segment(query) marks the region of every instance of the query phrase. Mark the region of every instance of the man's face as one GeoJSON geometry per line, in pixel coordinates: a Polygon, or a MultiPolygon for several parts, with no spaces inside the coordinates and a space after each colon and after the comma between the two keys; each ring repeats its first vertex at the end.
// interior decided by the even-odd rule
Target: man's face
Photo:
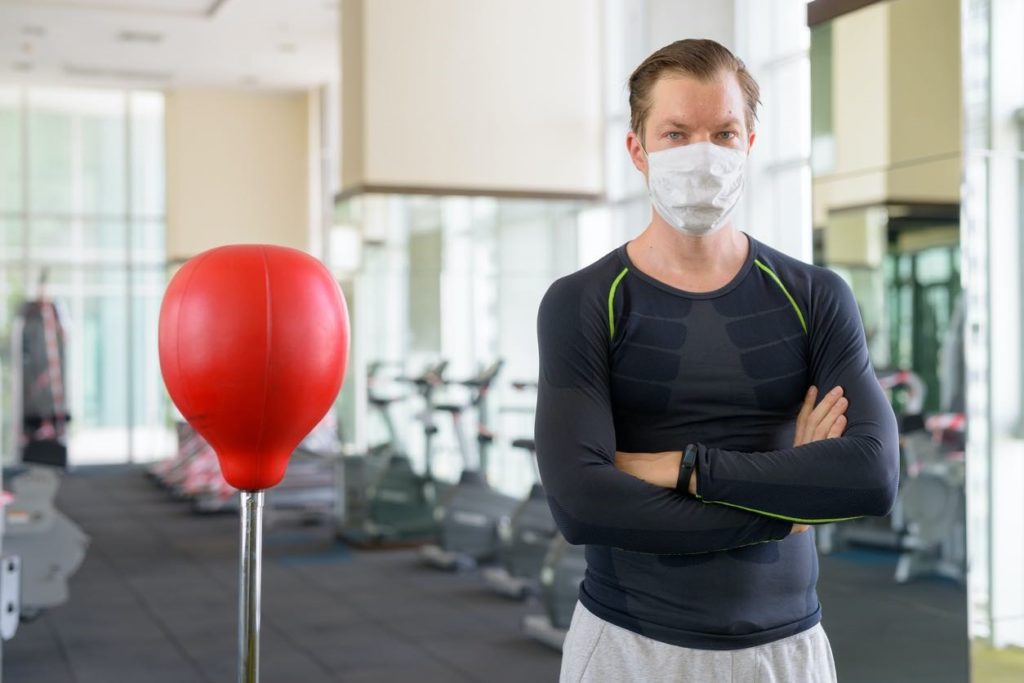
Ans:
{"type": "Polygon", "coordinates": [[[724,72],[718,77],[706,82],[688,75],[673,73],[665,74],[656,81],[650,92],[651,106],[647,117],[643,144],[632,131],[627,136],[627,146],[634,164],[646,177],[647,173],[647,161],[644,151],[653,152],[698,142],[707,142],[748,151],[754,142],[755,134],[747,129],[745,121],[746,112],[744,96],[735,74],[724,72]]]}

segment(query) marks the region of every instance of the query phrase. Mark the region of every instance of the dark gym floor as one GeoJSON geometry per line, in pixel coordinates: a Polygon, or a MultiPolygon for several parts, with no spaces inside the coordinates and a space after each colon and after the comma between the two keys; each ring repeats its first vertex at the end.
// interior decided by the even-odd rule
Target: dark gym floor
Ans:
{"type": "MultiPolygon", "coordinates": [[[[152,485],[137,468],[91,468],[66,476],[57,504],[93,538],[86,561],[72,580],[70,602],[20,626],[17,636],[2,647],[5,683],[173,683],[234,681],[236,648],[237,516],[199,517],[152,485]]],[[[486,592],[477,574],[452,575],[420,567],[411,551],[361,552],[333,543],[326,527],[281,526],[267,529],[264,544],[261,679],[267,683],[339,681],[365,683],[545,682],[558,680],[559,654],[522,637],[519,618],[539,607],[512,603],[486,592]]],[[[964,591],[949,582],[934,580],[899,586],[892,582],[893,560],[884,554],[857,551],[823,559],[819,591],[841,683],[961,683],[968,680],[964,591]]]]}

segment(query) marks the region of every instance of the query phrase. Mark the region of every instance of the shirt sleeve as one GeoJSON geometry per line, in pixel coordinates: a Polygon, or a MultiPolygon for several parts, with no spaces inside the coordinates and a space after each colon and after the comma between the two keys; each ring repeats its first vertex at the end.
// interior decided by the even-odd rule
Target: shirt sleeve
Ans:
{"type": "Polygon", "coordinates": [[[608,319],[595,296],[588,301],[579,283],[565,277],[551,287],[541,303],[538,321],[540,366],[535,432],[538,462],[549,505],[559,529],[570,543],[605,545],[631,551],[664,554],[685,554],[709,552],[787,538],[792,523],[732,508],[707,505],[667,488],[655,486],[618,470],[614,465],[616,443],[609,387],[608,319]]]}
{"type": "Polygon", "coordinates": [[[824,269],[812,282],[809,336],[811,381],[822,394],[840,385],[849,401],[846,428],[842,437],[816,442],[795,448],[749,453],[699,446],[697,495],[706,503],[717,503],[790,521],[812,524],[888,514],[895,502],[899,473],[899,449],[896,419],[870,363],[863,326],[853,294],[842,278],[824,269]]]}

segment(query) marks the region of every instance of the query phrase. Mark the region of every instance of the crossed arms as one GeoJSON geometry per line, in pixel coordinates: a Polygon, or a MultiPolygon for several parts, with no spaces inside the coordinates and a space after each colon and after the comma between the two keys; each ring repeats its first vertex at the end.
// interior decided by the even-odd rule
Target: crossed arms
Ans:
{"type": "Polygon", "coordinates": [[[702,553],[782,539],[794,531],[794,524],[810,524],[887,513],[894,501],[898,472],[898,451],[895,420],[869,362],[853,294],[840,282],[829,289],[834,299],[820,303],[812,320],[809,378],[816,386],[843,387],[848,403],[835,402],[823,411],[801,410],[804,421],[794,448],[750,453],[700,446],[696,477],[691,488],[700,498],[682,495],[674,490],[679,453],[644,455],[617,454],[609,387],[609,355],[606,320],[583,304],[584,297],[572,278],[554,284],[542,302],[538,320],[540,375],[535,437],[542,478],[556,522],[569,543],[607,545],[633,551],[664,554],[702,553]]]}

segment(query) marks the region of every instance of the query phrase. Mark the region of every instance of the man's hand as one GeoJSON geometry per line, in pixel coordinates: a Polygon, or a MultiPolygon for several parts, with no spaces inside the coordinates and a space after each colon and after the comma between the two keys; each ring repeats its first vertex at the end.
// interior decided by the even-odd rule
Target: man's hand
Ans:
{"type": "MultiPolygon", "coordinates": [[[[794,441],[794,447],[821,440],[841,436],[846,426],[845,410],[848,406],[848,400],[842,396],[842,387],[836,387],[826,395],[818,406],[813,406],[817,395],[817,387],[810,386],[797,419],[794,441]]],[[[809,525],[794,523],[791,534],[803,533],[810,529],[809,525]]]]}
{"type": "Polygon", "coordinates": [[[805,399],[797,418],[794,440],[794,447],[826,439],[835,438],[842,435],[846,425],[845,412],[848,406],[848,401],[843,395],[843,387],[834,387],[815,408],[814,404],[818,393],[817,387],[811,386],[806,394],[805,399]]]}

